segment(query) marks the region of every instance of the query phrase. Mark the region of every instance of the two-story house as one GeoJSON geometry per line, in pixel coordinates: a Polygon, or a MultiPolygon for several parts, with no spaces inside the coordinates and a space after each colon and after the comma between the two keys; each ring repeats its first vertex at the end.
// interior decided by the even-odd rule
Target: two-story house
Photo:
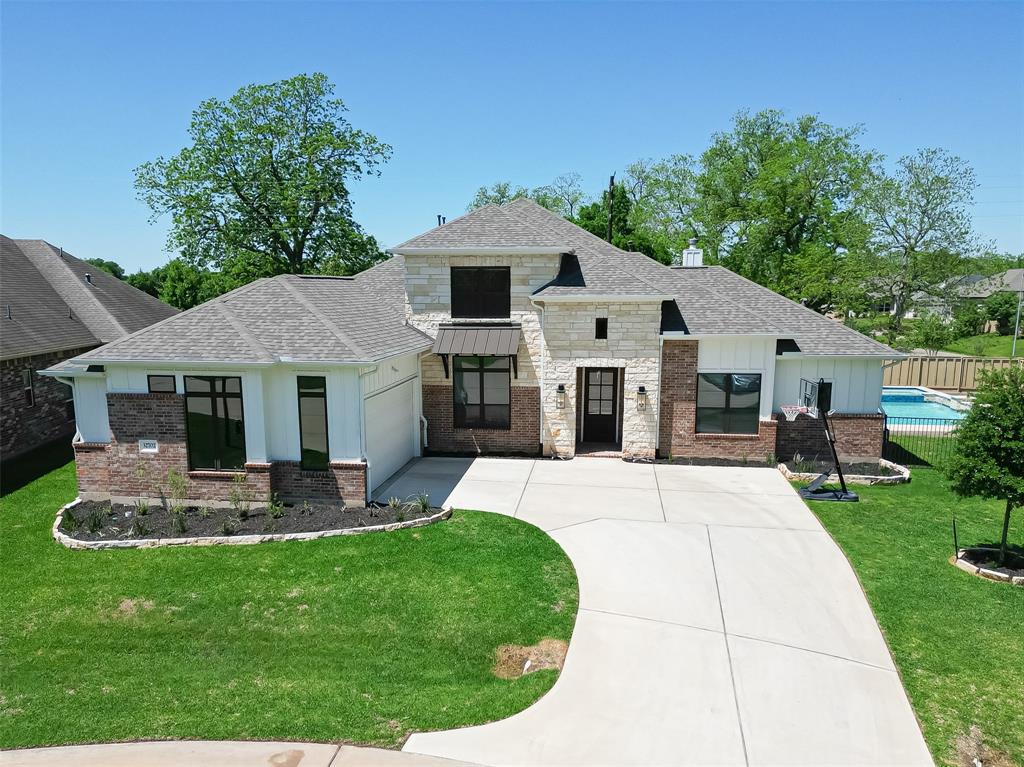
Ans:
{"type": "Polygon", "coordinates": [[[778,417],[781,406],[798,402],[802,380],[823,381],[818,405],[833,411],[840,451],[851,457],[878,457],[882,447],[884,419],[879,409],[883,364],[899,353],[718,266],[704,266],[693,248],[679,266],[665,266],[639,254],[620,250],[526,199],[500,206],[488,205],[395,247],[391,259],[351,279],[287,275],[261,280],[48,370],[73,385],[80,417],[76,448],[80,492],[85,498],[154,496],[171,468],[188,476],[193,499],[226,500],[240,475],[256,493],[361,503],[411,459],[422,454],[514,454],[568,458],[594,452],[638,459],[661,457],[785,458],[824,452],[821,423],[804,415],[791,422],[778,417]]]}

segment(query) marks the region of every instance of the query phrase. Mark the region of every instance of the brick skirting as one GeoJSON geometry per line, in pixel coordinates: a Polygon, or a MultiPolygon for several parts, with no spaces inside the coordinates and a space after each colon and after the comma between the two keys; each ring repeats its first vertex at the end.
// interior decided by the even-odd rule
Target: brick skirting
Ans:
{"type": "Polygon", "coordinates": [[[428,453],[434,453],[538,455],[540,448],[539,436],[540,424],[540,387],[511,386],[511,423],[509,429],[456,429],[453,424],[453,388],[449,385],[426,385],[422,386],[422,401],[423,413],[428,422],[428,453]]]}
{"type": "MultiPolygon", "coordinates": [[[[836,413],[829,416],[835,434],[837,451],[844,460],[854,460],[879,459],[882,454],[884,435],[884,416],[880,414],[860,414],[836,413]]],[[[830,455],[822,421],[802,414],[790,423],[781,414],[777,414],[778,434],[776,453],[782,461],[791,460],[796,453],[807,459],[828,459],[830,455]]]]}
{"type": "Polygon", "coordinates": [[[366,464],[359,462],[331,462],[328,469],[324,471],[309,471],[301,469],[301,463],[297,461],[273,461],[270,468],[271,484],[274,491],[283,501],[298,501],[307,500],[336,501],[340,499],[350,505],[360,505],[365,502],[366,492],[366,464]]]}

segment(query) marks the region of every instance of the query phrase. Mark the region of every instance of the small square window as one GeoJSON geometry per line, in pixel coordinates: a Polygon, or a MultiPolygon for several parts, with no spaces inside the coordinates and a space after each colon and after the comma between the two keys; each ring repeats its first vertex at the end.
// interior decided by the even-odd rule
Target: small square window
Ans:
{"type": "Polygon", "coordinates": [[[595,325],[595,339],[608,339],[608,318],[596,318],[595,325]]]}
{"type": "Polygon", "coordinates": [[[148,391],[151,393],[172,393],[176,392],[175,379],[173,375],[148,375],[148,391]]]}

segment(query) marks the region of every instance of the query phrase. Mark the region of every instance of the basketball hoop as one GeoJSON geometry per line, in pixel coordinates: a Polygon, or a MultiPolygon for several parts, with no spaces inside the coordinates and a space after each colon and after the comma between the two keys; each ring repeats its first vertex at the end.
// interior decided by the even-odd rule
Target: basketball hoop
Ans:
{"type": "Polygon", "coordinates": [[[807,413],[809,409],[801,405],[781,405],[781,411],[788,421],[793,421],[802,413],[807,413]]]}
{"type": "Polygon", "coordinates": [[[818,418],[818,403],[819,383],[805,379],[801,379],[800,384],[800,391],[799,402],[805,413],[816,419],[818,418]]]}

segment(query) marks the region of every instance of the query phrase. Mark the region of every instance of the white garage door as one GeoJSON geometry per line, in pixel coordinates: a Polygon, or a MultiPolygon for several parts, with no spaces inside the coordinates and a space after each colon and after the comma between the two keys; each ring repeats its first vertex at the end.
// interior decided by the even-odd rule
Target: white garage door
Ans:
{"type": "Polygon", "coordinates": [[[372,491],[374,491],[414,456],[415,415],[414,410],[414,381],[410,381],[374,395],[366,399],[366,448],[370,464],[372,491]]]}

